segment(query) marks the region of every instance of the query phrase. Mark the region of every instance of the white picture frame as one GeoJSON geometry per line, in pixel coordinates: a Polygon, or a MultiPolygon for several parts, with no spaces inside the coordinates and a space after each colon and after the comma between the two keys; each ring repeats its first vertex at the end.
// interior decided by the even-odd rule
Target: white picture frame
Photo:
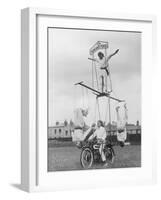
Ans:
{"type": "Polygon", "coordinates": [[[126,184],[136,185],[137,184],[151,184],[156,182],[156,171],[155,132],[153,138],[149,136],[152,129],[153,116],[151,116],[152,110],[152,102],[149,97],[149,91],[152,87],[149,81],[148,81],[152,73],[146,69],[151,69],[151,65],[155,68],[155,62],[156,30],[156,21],[155,16],[147,15],[113,14],[101,12],[93,13],[89,12],[67,11],[38,8],[26,8],[22,10],[21,19],[21,186],[23,190],[31,192],[36,191],[51,191],[69,189],[91,188],[112,186],[126,184]],[[45,64],[47,66],[46,57],[47,53],[45,29],[49,26],[54,23],[60,26],[68,26],[68,20],[73,28],[76,24],[80,27],[86,26],[83,24],[84,20],[89,28],[93,27],[98,28],[106,26],[106,23],[110,21],[112,29],[115,27],[115,22],[119,28],[129,30],[139,30],[143,32],[142,69],[142,102],[143,106],[142,110],[143,128],[143,137],[142,158],[143,166],[139,169],[117,169],[108,171],[108,170],[77,171],[50,173],[47,172],[47,141],[45,141],[47,134],[44,132],[46,125],[40,122],[45,122],[47,117],[45,114],[47,105],[44,104],[46,96],[45,97],[47,81],[46,70],[45,64]],[[39,92],[40,87],[43,92],[39,92]],[[149,115],[146,114],[148,108],[149,115]],[[150,154],[148,151],[150,145],[150,154]],[[92,21],[91,25],[88,21],[92,21]],[[40,63],[39,57],[41,57],[41,61],[40,63]],[[144,132],[148,133],[145,136],[144,132]]]}

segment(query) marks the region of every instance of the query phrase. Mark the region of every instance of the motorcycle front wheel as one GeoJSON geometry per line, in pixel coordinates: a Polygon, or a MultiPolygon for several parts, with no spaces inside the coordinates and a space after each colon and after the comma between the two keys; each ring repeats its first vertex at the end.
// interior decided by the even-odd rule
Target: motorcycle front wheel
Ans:
{"type": "Polygon", "coordinates": [[[94,157],[93,159],[93,154],[90,148],[86,148],[82,150],[80,157],[80,161],[81,165],[84,169],[88,169],[91,168],[91,167],[93,163],[94,157]]]}

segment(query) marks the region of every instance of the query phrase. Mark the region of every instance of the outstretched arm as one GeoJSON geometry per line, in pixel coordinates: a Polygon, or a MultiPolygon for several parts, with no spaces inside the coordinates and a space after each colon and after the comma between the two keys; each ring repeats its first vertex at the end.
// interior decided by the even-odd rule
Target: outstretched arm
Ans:
{"type": "Polygon", "coordinates": [[[88,59],[93,61],[99,63],[99,61],[97,59],[93,58],[88,58],[88,59]]]}
{"type": "Polygon", "coordinates": [[[114,53],[110,54],[107,58],[107,62],[116,54],[120,51],[119,50],[118,48],[114,53]]]}

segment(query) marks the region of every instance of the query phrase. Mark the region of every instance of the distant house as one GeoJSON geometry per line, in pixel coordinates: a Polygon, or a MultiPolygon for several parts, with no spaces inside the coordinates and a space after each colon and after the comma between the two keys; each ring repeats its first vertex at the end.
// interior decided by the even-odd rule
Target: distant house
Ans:
{"type": "Polygon", "coordinates": [[[128,124],[126,125],[127,131],[129,134],[141,134],[141,126],[140,125],[128,124]]]}
{"type": "MultiPolygon", "coordinates": [[[[134,125],[136,124],[126,124],[126,129],[128,134],[141,134],[141,126],[138,124],[134,125]]],[[[116,135],[117,131],[117,127],[115,123],[110,124],[112,125],[109,124],[105,127],[107,131],[107,132],[111,132],[112,135],[116,135]]]]}
{"type": "Polygon", "coordinates": [[[74,127],[70,125],[72,124],[64,124],[66,125],[62,124],[59,124],[48,128],[48,137],[49,139],[64,138],[71,138],[72,131],[74,130],[74,127]]]}

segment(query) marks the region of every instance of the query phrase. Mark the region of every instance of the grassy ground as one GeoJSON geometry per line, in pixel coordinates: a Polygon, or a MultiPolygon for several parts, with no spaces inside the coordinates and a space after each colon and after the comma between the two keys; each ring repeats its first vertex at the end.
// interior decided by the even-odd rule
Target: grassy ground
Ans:
{"type": "MultiPolygon", "coordinates": [[[[49,146],[48,153],[48,171],[53,171],[72,170],[81,170],[82,168],[80,164],[80,156],[81,150],[74,146],[59,147],[55,147],[49,146]]],[[[114,163],[110,166],[107,168],[120,168],[137,167],[141,167],[141,146],[139,145],[132,145],[130,146],[126,146],[122,148],[123,147],[115,146],[114,148],[116,155],[114,163]]],[[[102,168],[104,167],[100,164],[98,164],[92,167],[95,169],[98,168],[102,168]]]]}

